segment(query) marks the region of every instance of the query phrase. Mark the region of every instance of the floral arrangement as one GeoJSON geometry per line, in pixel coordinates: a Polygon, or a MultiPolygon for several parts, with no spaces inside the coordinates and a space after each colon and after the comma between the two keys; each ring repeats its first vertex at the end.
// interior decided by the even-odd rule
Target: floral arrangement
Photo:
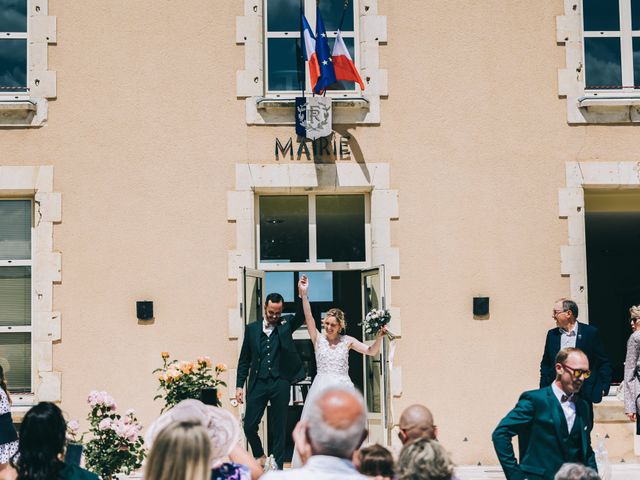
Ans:
{"type": "Polygon", "coordinates": [[[134,409],[127,410],[124,416],[116,413],[116,404],[112,396],[106,392],[92,391],[89,395],[87,401],[91,409],[87,417],[90,423],[89,433],[93,436],[85,446],[85,461],[87,469],[97,474],[103,479],[113,478],[115,474],[120,473],[128,474],[141,466],[145,455],[143,444],[143,439],[140,434],[142,426],[137,420],[134,409]]]}
{"type": "MultiPolygon", "coordinates": [[[[365,333],[372,336],[376,336],[381,329],[390,323],[391,317],[389,310],[381,310],[373,309],[366,315],[362,324],[364,327],[365,333]]],[[[394,340],[396,336],[387,331],[386,334],[390,340],[394,340]]]]}
{"type": "Polygon", "coordinates": [[[227,365],[219,363],[212,368],[212,360],[206,356],[199,356],[195,362],[171,360],[168,352],[162,352],[163,366],[153,371],[153,373],[159,373],[159,393],[153,399],[163,399],[165,404],[162,411],[172,407],[181,401],[188,398],[200,399],[203,389],[217,389],[215,401],[219,407],[222,393],[218,388],[227,384],[218,377],[227,370],[227,365]]]}

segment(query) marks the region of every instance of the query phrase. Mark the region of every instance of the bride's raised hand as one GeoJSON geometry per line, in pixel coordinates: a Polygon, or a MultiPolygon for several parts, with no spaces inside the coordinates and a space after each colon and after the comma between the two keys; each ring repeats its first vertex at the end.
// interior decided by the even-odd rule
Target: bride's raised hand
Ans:
{"type": "Polygon", "coordinates": [[[305,275],[301,275],[300,279],[298,283],[298,293],[300,297],[306,296],[308,292],[309,284],[308,277],[305,275]]]}

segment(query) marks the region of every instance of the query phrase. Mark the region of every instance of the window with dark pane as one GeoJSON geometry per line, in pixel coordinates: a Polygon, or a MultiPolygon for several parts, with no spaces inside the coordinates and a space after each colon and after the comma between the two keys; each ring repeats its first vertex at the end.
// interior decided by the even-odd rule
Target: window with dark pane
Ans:
{"type": "Polygon", "coordinates": [[[26,91],[27,87],[27,39],[4,38],[0,40],[0,93],[5,92],[17,92],[26,91]]]}
{"type": "Polygon", "coordinates": [[[25,33],[27,32],[27,0],[0,0],[0,32],[25,33]]]}
{"type": "Polygon", "coordinates": [[[0,93],[19,93],[27,90],[27,0],[0,0],[0,30],[1,34],[0,39],[0,93]]]}
{"type": "Polygon", "coordinates": [[[0,333],[0,364],[3,367],[9,389],[11,392],[20,393],[32,392],[31,377],[31,333],[25,332],[16,332],[14,333],[0,333]]]}
{"type": "Polygon", "coordinates": [[[636,31],[640,31],[640,0],[631,0],[631,12],[632,30],[636,31]]]}
{"type": "Polygon", "coordinates": [[[0,326],[24,326],[31,325],[31,267],[25,266],[4,266],[0,268],[0,326]]]}
{"type": "Polygon", "coordinates": [[[588,37],[584,39],[585,63],[585,76],[587,89],[616,89],[622,87],[621,52],[620,37],[614,37],[592,38],[588,37]]]}
{"type": "Polygon", "coordinates": [[[365,261],[366,250],[365,245],[365,200],[364,195],[324,195],[316,197],[316,219],[317,253],[318,261],[324,262],[365,261]]]}
{"type": "Polygon", "coordinates": [[[307,196],[261,196],[259,200],[260,234],[260,262],[309,262],[309,223],[308,200],[307,196]]]}
{"type": "Polygon", "coordinates": [[[304,73],[301,66],[303,63],[301,59],[302,52],[300,51],[301,43],[300,38],[268,38],[268,49],[270,53],[268,67],[268,88],[272,91],[301,91],[304,87],[304,73]]]}
{"type": "Polygon", "coordinates": [[[31,258],[31,236],[32,214],[32,204],[31,200],[0,200],[0,260],[22,260],[31,258]]]}
{"type": "Polygon", "coordinates": [[[322,0],[319,5],[320,11],[327,31],[333,33],[337,31],[340,25],[340,21],[344,11],[344,19],[341,30],[344,32],[354,30],[354,4],[353,0],[348,3],[346,11],[344,7],[344,0],[322,0]]]}
{"type": "Polygon", "coordinates": [[[585,31],[620,31],[620,12],[618,0],[583,0],[583,25],[585,31]]]}

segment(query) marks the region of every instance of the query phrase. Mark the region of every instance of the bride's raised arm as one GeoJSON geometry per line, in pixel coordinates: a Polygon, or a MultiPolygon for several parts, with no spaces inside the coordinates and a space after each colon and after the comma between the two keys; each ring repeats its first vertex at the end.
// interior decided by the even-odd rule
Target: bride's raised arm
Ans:
{"type": "Polygon", "coordinates": [[[307,275],[302,275],[298,283],[298,293],[302,301],[305,320],[311,341],[315,349],[317,335],[318,333],[308,297],[308,293],[309,283],[307,275]]]}
{"type": "Polygon", "coordinates": [[[387,331],[387,327],[383,326],[377,335],[374,343],[370,345],[361,342],[354,338],[351,338],[350,348],[364,355],[375,356],[379,354],[382,343],[382,340],[387,331]]]}

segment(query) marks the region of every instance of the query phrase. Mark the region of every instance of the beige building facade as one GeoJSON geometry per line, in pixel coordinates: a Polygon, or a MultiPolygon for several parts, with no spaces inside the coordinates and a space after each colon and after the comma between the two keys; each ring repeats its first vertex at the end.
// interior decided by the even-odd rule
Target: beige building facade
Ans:
{"type": "MultiPolygon", "coordinates": [[[[121,1],[26,0],[0,3],[0,80],[7,84],[0,91],[0,210],[6,219],[0,233],[0,309],[0,356],[13,386],[15,413],[40,400],[58,401],[69,418],[85,418],[87,393],[94,389],[109,391],[123,408],[134,407],[147,425],[162,407],[154,400],[162,350],[184,360],[205,354],[230,366],[223,405],[241,416],[241,408],[233,403],[234,374],[245,322],[255,319],[263,294],[276,287],[292,291],[299,272],[312,272],[318,311],[334,303],[345,308],[352,333],[368,307],[385,307],[393,312],[392,331],[399,336],[392,359],[388,343],[382,358],[370,363],[352,359],[357,384],[365,390],[370,407],[371,439],[395,445],[398,414],[411,403],[425,403],[434,413],[442,441],[458,464],[497,464],[490,440],[491,431],[524,390],[537,388],[540,359],[555,300],[571,296],[581,306],[580,320],[599,326],[619,383],[628,329],[625,307],[640,303],[637,244],[640,239],[640,157],[637,124],[640,114],[640,66],[633,65],[640,35],[639,2],[621,0],[608,10],[595,0],[528,2],[438,2],[422,0],[350,0],[345,38],[366,86],[364,92],[350,84],[327,94],[333,98],[333,136],[313,142],[298,139],[294,130],[294,87],[309,84],[289,69],[299,32],[283,27],[290,8],[302,9],[315,26],[315,3],[311,0],[121,1]],[[136,301],[154,301],[154,320],[137,320],[136,301]],[[473,316],[473,297],[490,297],[489,315],[473,316]],[[25,20],[11,23],[1,9],[25,20]]],[[[636,463],[632,424],[624,417],[621,400],[613,394],[597,407],[595,433],[605,436],[612,460],[636,463]]],[[[344,1],[322,0],[331,39],[344,1]]]]}

